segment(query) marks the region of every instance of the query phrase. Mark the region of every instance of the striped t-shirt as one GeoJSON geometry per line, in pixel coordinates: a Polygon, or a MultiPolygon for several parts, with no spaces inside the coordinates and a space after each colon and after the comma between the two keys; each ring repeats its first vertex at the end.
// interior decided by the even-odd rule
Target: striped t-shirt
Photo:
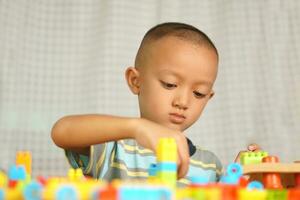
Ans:
{"type": "MultiPolygon", "coordinates": [[[[90,148],[90,155],[88,156],[79,154],[69,150],[65,151],[67,157],[70,164],[73,168],[82,168],[84,174],[91,176],[94,178],[110,181],[113,179],[146,179],[148,176],[148,169],[151,163],[156,163],[156,158],[152,151],[141,146],[134,140],[130,139],[115,141],[102,144],[92,145],[90,148]]],[[[188,172],[185,178],[179,179],[179,184],[189,184],[191,177],[196,176],[206,177],[209,182],[217,182],[220,178],[222,166],[220,160],[210,151],[201,149],[196,147],[193,153],[190,157],[190,163],[188,172]]]]}

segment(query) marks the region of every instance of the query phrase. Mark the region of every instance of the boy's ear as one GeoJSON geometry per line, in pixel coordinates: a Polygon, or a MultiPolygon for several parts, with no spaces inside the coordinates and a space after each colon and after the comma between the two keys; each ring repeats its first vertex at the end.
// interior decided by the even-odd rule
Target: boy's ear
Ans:
{"type": "Polygon", "coordinates": [[[138,70],[134,67],[129,67],[126,69],[125,76],[126,80],[129,87],[131,91],[135,94],[139,94],[140,88],[140,82],[139,77],[140,79],[140,74],[138,70]]]}

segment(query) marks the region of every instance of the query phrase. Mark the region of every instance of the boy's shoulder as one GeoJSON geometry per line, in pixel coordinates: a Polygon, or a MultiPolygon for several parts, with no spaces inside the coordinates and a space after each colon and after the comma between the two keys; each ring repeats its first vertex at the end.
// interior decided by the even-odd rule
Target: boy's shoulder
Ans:
{"type": "Polygon", "coordinates": [[[202,147],[196,146],[196,150],[194,154],[191,156],[190,163],[192,165],[200,166],[203,168],[210,168],[218,170],[220,170],[222,169],[222,165],[220,160],[216,155],[215,153],[209,150],[201,148],[202,147]]]}

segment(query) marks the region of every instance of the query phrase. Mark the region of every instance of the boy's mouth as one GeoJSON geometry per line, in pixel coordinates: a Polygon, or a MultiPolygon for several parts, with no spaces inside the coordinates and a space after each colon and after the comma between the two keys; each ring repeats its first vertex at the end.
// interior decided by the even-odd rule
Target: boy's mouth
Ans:
{"type": "Polygon", "coordinates": [[[184,115],[176,113],[170,113],[169,116],[169,118],[172,123],[179,124],[183,123],[186,117],[184,115]]]}

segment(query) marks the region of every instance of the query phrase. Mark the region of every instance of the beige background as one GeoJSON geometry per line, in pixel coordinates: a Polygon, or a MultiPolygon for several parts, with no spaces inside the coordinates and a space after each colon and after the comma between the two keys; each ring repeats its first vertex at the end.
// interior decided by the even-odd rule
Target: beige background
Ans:
{"type": "Polygon", "coordinates": [[[30,150],[33,155],[33,175],[64,175],[68,168],[63,152],[52,143],[49,133],[53,124],[62,115],[78,113],[104,113],[128,116],[138,116],[136,97],[131,94],[126,86],[123,74],[126,67],[132,65],[140,41],[147,30],[158,23],[168,21],[178,21],[192,24],[207,33],[218,47],[220,55],[220,69],[215,89],[217,94],[209,104],[202,117],[187,133],[192,140],[202,147],[214,151],[226,165],[233,160],[237,152],[251,142],[257,142],[271,154],[278,155],[283,161],[290,162],[300,158],[300,2],[296,0],[257,0],[245,1],[233,0],[225,1],[219,0],[183,1],[177,0],[145,1],[49,0],[0,0],[0,168],[6,169],[13,163],[16,150],[30,150]]]}

